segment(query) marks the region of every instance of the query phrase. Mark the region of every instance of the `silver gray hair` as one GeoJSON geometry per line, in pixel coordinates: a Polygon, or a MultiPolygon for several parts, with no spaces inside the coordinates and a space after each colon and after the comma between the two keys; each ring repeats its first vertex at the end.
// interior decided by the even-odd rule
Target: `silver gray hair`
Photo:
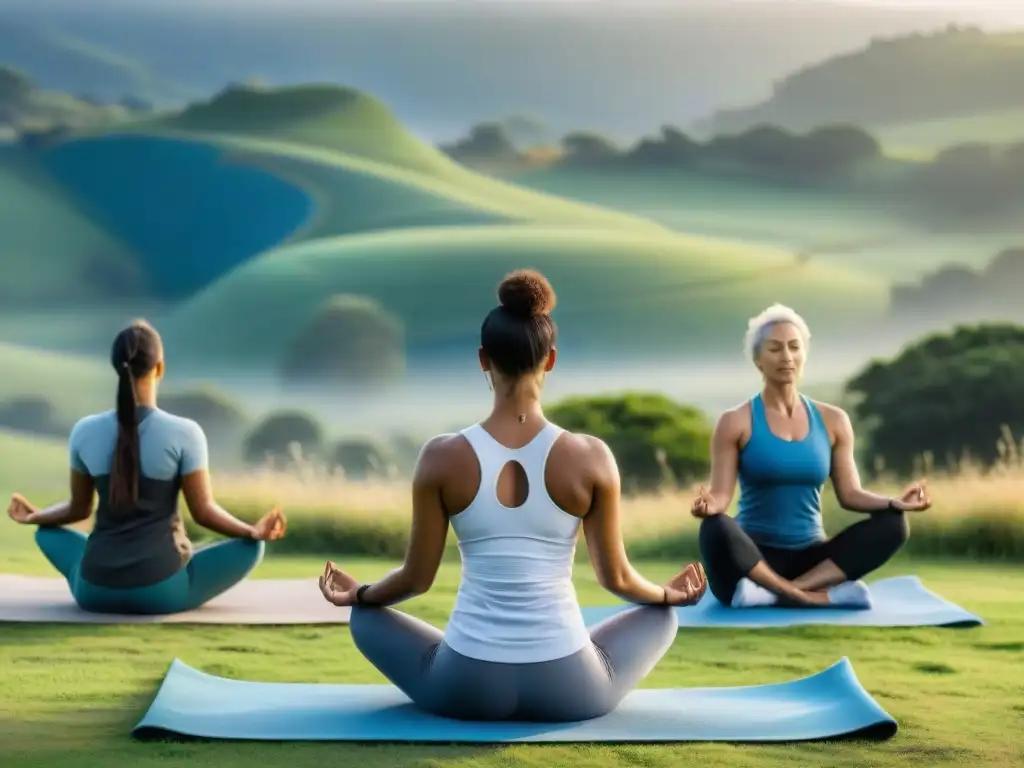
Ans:
{"type": "Polygon", "coordinates": [[[756,361],[765,338],[773,326],[782,323],[788,323],[794,325],[801,337],[805,346],[809,346],[811,334],[808,326],[804,319],[792,308],[776,303],[749,320],[744,342],[746,354],[752,361],[756,361]]]}

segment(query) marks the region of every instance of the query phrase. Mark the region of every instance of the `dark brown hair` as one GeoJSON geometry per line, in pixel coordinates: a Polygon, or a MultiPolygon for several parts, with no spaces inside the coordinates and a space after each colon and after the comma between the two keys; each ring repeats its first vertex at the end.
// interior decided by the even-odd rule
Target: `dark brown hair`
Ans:
{"type": "Polygon", "coordinates": [[[144,320],[135,320],[117,335],[112,345],[111,362],[119,377],[116,405],[118,432],[110,474],[109,501],[113,508],[127,508],[137,503],[139,479],[141,473],[135,386],[135,381],[149,374],[162,358],[162,342],[156,330],[144,320]]]}
{"type": "Polygon", "coordinates": [[[537,270],[523,269],[508,274],[498,286],[499,305],[486,316],[481,329],[481,345],[487,358],[500,373],[513,380],[538,369],[548,356],[556,342],[557,328],[550,314],[556,305],[556,295],[548,279],[537,270]]]}

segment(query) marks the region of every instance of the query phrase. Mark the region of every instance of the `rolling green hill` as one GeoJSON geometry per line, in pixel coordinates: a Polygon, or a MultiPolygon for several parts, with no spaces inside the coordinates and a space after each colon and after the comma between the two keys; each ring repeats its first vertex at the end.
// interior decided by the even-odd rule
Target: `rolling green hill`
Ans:
{"type": "Polygon", "coordinates": [[[232,369],[264,369],[279,362],[286,345],[324,299],[341,292],[371,296],[404,322],[411,355],[473,349],[482,317],[495,305],[494,290],[505,271],[531,265],[549,274],[559,294],[560,344],[578,355],[596,354],[641,357],[652,353],[671,354],[735,348],[735,325],[773,301],[792,302],[824,333],[845,326],[853,315],[865,319],[884,311],[887,296],[884,282],[849,270],[815,265],[798,268],[791,254],[724,241],[622,230],[589,230],[535,226],[434,228],[326,239],[277,250],[254,259],[180,307],[164,323],[165,336],[189,363],[232,369]]]}
{"type": "Polygon", "coordinates": [[[385,105],[370,95],[354,89],[331,85],[303,85],[276,89],[241,86],[230,87],[208,102],[193,104],[182,112],[153,121],[152,127],[199,133],[222,133],[268,139],[331,150],[430,175],[442,175],[451,172],[453,164],[439,151],[421,141],[404,128],[385,105]]]}
{"type": "Polygon", "coordinates": [[[148,288],[145,276],[128,247],[90,220],[61,189],[45,176],[24,153],[15,148],[0,149],[0,255],[3,266],[3,278],[0,282],[0,299],[8,310],[22,306],[35,307],[77,301],[84,303],[106,298],[120,291],[142,291],[148,288]]]}
{"type": "MultiPolygon", "coordinates": [[[[660,225],[633,216],[548,195],[474,173],[412,136],[375,100],[352,90],[325,86],[270,90],[232,89],[206,104],[191,107],[180,115],[76,132],[32,153],[23,153],[98,227],[130,246],[154,296],[174,300],[191,295],[257,254],[279,246],[325,237],[415,227],[518,223],[660,232],[660,225]]],[[[31,254],[34,261],[64,258],[72,269],[83,270],[75,254],[58,244],[31,254]]]]}
{"type": "Polygon", "coordinates": [[[940,32],[874,40],[867,47],[801,69],[778,82],[769,98],[756,105],[723,109],[695,126],[700,133],[736,133],[766,122],[799,131],[830,123],[853,123],[881,133],[887,128],[899,129],[892,139],[900,147],[948,145],[965,141],[1024,140],[1019,112],[1024,109],[1024,101],[1019,84],[1024,81],[1024,32],[990,34],[977,29],[951,27],[940,32]]]}

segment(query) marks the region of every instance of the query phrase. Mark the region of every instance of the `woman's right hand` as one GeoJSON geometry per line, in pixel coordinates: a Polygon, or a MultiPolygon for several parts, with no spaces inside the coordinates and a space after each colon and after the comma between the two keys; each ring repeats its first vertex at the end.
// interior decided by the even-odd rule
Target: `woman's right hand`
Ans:
{"type": "Polygon", "coordinates": [[[339,607],[353,607],[357,602],[357,596],[360,583],[350,575],[339,569],[332,561],[327,561],[324,572],[319,579],[319,585],[322,594],[327,601],[339,607]]]}
{"type": "Polygon", "coordinates": [[[287,524],[286,519],[279,507],[275,507],[254,525],[254,539],[260,541],[272,541],[281,539],[285,534],[287,524]]]}
{"type": "Polygon", "coordinates": [[[8,514],[11,519],[20,524],[32,524],[34,516],[37,512],[36,508],[21,495],[14,493],[11,498],[8,509],[8,514]]]}
{"type": "Polygon", "coordinates": [[[691,508],[691,513],[695,518],[702,519],[717,514],[716,506],[713,497],[701,486],[693,501],[691,508]]]}
{"type": "Polygon", "coordinates": [[[676,576],[664,586],[667,604],[674,606],[689,606],[697,604],[703,597],[707,589],[707,578],[702,564],[698,562],[689,564],[676,576]]]}

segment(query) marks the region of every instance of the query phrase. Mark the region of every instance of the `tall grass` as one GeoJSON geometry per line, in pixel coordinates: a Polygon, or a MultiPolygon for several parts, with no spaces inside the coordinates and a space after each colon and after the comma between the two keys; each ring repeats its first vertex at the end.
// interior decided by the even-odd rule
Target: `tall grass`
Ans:
{"type": "MultiPolygon", "coordinates": [[[[354,482],[306,465],[292,472],[266,470],[237,474],[217,474],[214,490],[222,505],[244,519],[252,521],[279,503],[290,521],[286,538],[274,545],[274,551],[341,556],[373,556],[399,558],[405,553],[411,517],[411,494],[407,480],[354,482]]],[[[906,549],[910,555],[1024,562],[1024,461],[1012,441],[1004,441],[1002,459],[990,469],[964,463],[956,471],[928,475],[933,507],[927,512],[910,514],[911,537],[906,549]]],[[[688,514],[694,489],[667,489],[658,493],[623,498],[623,527],[628,549],[636,557],[676,560],[697,555],[698,522],[688,514]]],[[[824,516],[827,531],[833,534],[864,516],[839,509],[830,487],[826,487],[824,516]]],[[[873,491],[898,496],[904,484],[890,478],[868,484],[873,491]]],[[[200,539],[206,535],[193,526],[190,533],[200,539]]],[[[449,537],[450,556],[454,556],[454,537],[449,537]]]]}

